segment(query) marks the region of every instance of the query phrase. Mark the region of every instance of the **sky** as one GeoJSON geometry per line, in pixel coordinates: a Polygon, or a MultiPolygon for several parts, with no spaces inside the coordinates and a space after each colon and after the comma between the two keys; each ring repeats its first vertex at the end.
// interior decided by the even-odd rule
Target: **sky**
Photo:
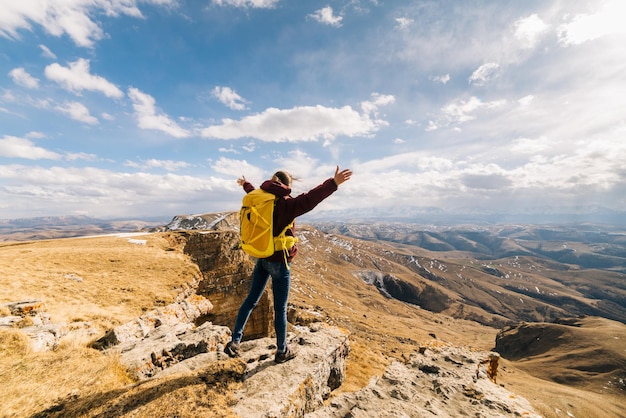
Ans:
{"type": "Polygon", "coordinates": [[[243,176],[257,186],[280,168],[296,176],[292,196],[305,192],[333,176],[336,167],[353,169],[354,176],[318,207],[319,211],[358,208],[438,207],[448,212],[474,210],[509,212],[586,206],[622,210],[626,205],[626,63],[626,2],[619,0],[340,0],[0,0],[0,219],[69,215],[85,215],[103,219],[156,217],[238,210],[243,192],[235,180],[243,176]]]}

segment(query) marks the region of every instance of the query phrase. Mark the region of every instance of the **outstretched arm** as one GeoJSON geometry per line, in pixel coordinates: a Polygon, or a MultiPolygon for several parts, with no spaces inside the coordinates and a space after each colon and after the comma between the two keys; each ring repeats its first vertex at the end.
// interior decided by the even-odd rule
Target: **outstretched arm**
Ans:
{"type": "Polygon", "coordinates": [[[241,178],[237,179],[237,184],[240,186],[242,186],[245,192],[248,193],[256,188],[250,183],[246,180],[245,176],[242,175],[241,178]]]}
{"type": "Polygon", "coordinates": [[[329,178],[321,184],[307,192],[299,195],[292,199],[280,200],[276,204],[284,204],[284,212],[289,219],[285,225],[296,217],[308,212],[314,208],[322,201],[328,197],[337,190],[339,185],[350,179],[352,174],[352,170],[348,169],[341,170],[337,165],[334,176],[329,178]]]}

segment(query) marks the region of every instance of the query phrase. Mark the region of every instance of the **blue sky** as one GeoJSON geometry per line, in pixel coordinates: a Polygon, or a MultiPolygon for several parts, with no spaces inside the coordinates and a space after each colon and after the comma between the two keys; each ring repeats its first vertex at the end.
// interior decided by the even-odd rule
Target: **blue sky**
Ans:
{"type": "Polygon", "coordinates": [[[448,211],[478,209],[511,212],[536,208],[596,205],[621,211],[626,205],[626,30],[626,3],[620,0],[502,1],[318,0],[0,0],[0,219],[77,214],[103,218],[169,216],[239,209],[242,192],[235,182],[241,174],[257,185],[280,168],[301,179],[293,187],[294,196],[332,176],[336,165],[354,169],[354,177],[319,208],[325,210],[371,207],[436,206],[448,211]]]}

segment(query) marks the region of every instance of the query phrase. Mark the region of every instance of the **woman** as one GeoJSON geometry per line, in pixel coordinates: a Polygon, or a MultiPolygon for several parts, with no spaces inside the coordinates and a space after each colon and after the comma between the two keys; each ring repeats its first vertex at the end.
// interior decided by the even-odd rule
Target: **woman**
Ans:
{"type": "MultiPolygon", "coordinates": [[[[246,323],[252,311],[257,305],[262,295],[269,278],[272,277],[272,289],[274,300],[274,325],[277,342],[277,350],[275,356],[275,363],[281,363],[293,359],[297,353],[287,346],[286,338],[287,330],[287,304],[290,286],[290,273],[289,264],[297,252],[297,245],[293,245],[286,257],[283,250],[278,250],[270,257],[258,259],[253,272],[251,287],[249,293],[239,309],[231,340],[224,349],[225,353],[231,357],[240,357],[240,349],[239,345],[243,337],[243,331],[246,323]]],[[[260,186],[262,190],[274,194],[277,199],[275,203],[273,222],[273,235],[277,236],[297,217],[310,211],[337,190],[339,185],[350,179],[353,172],[349,169],[340,170],[338,165],[334,175],[313,189],[294,198],[290,196],[293,177],[285,171],[279,171],[274,174],[271,180],[267,180],[260,186]]],[[[248,193],[256,188],[242,176],[237,182],[248,193]]],[[[294,236],[295,224],[287,230],[286,235],[294,236]]]]}

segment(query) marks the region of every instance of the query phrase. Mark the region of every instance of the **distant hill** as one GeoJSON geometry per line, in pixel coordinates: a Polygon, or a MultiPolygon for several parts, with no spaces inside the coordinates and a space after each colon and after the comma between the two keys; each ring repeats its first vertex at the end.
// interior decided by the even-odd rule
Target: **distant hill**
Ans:
{"type": "Polygon", "coordinates": [[[51,216],[45,217],[6,219],[0,219],[0,241],[22,241],[63,238],[92,235],[100,235],[112,233],[134,232],[161,225],[169,220],[164,218],[129,220],[124,219],[112,220],[106,220],[83,216],[51,216]]]}
{"type": "Polygon", "coordinates": [[[318,222],[313,225],[328,234],[336,234],[376,243],[387,242],[395,247],[388,257],[401,264],[413,273],[400,276],[396,274],[390,275],[384,270],[365,274],[363,279],[384,287],[384,291],[400,299],[423,306],[437,306],[436,311],[494,326],[501,326],[511,321],[551,321],[562,316],[594,315],[626,323],[626,233],[614,227],[592,225],[542,226],[501,225],[496,227],[479,227],[475,226],[428,228],[412,224],[365,223],[349,224],[330,222],[318,222]]]}
{"type": "Polygon", "coordinates": [[[514,208],[506,212],[482,208],[466,207],[462,208],[446,209],[435,207],[422,207],[397,205],[392,207],[368,208],[354,208],[347,210],[318,210],[305,215],[302,219],[308,221],[347,221],[351,223],[368,222],[391,222],[429,224],[444,226],[456,226],[464,224],[484,225],[505,224],[566,224],[591,223],[626,226],[626,211],[594,206],[542,207],[514,208]]]}

